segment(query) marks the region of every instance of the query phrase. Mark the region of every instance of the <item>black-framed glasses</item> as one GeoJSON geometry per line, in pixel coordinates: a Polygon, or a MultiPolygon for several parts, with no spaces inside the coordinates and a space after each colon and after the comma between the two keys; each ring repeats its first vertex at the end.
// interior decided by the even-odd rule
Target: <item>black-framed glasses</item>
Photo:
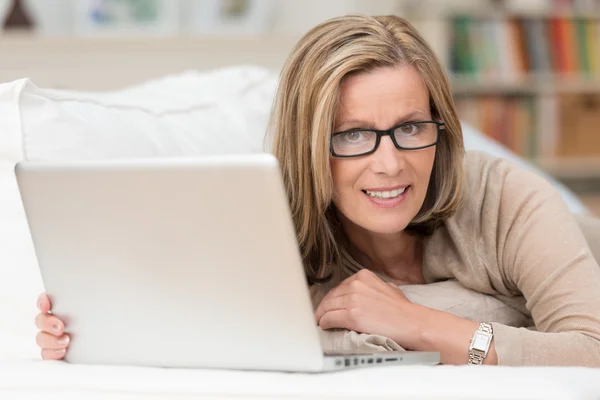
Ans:
{"type": "Polygon", "coordinates": [[[402,150],[417,150],[422,149],[436,145],[439,141],[441,133],[445,128],[445,123],[437,121],[420,121],[404,123],[386,130],[362,129],[352,129],[340,132],[333,133],[331,137],[330,146],[331,154],[336,157],[355,157],[362,156],[374,153],[377,149],[383,136],[389,136],[397,149],[402,150]]]}

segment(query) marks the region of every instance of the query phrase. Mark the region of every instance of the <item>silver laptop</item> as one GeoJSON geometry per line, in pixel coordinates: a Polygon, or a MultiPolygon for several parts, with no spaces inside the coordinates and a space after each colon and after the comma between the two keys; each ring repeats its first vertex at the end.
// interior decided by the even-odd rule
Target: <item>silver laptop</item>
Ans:
{"type": "Polygon", "coordinates": [[[350,355],[327,355],[323,354],[287,200],[276,159],[270,154],[125,160],[25,162],[16,165],[15,171],[46,291],[52,296],[53,312],[65,321],[72,340],[65,360],[71,363],[282,371],[316,372],[385,364],[439,364],[439,353],[414,352],[350,355]]]}

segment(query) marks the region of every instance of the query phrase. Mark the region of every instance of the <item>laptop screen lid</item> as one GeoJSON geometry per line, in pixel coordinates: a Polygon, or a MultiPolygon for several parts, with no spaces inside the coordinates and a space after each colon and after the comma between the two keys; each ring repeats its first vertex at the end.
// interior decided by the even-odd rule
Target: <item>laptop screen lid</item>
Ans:
{"type": "Polygon", "coordinates": [[[54,313],[65,321],[72,338],[66,361],[77,363],[138,365],[170,367],[200,367],[268,370],[319,371],[323,365],[323,357],[288,203],[276,160],[270,153],[196,158],[83,161],[21,162],[15,170],[45,288],[52,297],[54,313]]]}

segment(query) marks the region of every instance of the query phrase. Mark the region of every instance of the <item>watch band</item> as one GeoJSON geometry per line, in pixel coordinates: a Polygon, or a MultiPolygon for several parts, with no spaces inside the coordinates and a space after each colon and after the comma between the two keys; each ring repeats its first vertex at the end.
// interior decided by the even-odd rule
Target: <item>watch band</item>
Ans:
{"type": "Polygon", "coordinates": [[[469,359],[468,364],[471,365],[482,365],[485,358],[485,354],[484,353],[477,350],[471,350],[469,353],[469,359]]]}
{"type": "Polygon", "coordinates": [[[486,322],[480,324],[478,328],[474,334],[471,340],[472,345],[469,350],[469,356],[468,365],[481,365],[486,357],[488,352],[489,346],[493,337],[493,328],[491,324],[486,322]],[[490,340],[488,342],[488,347],[484,350],[473,348],[473,342],[478,334],[482,334],[490,336],[490,340]]]}

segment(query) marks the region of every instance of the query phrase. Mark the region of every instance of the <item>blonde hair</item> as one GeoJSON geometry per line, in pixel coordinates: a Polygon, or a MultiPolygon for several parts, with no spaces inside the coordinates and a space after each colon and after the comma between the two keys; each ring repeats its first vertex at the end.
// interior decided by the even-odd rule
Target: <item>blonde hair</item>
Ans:
{"type": "Polygon", "coordinates": [[[432,50],[411,24],[398,16],[379,16],[375,17],[351,15],[328,20],[309,31],[295,46],[282,71],[269,126],[269,134],[273,136],[273,152],[279,162],[291,209],[306,273],[310,283],[326,281],[342,264],[341,257],[343,242],[332,202],[333,188],[330,167],[329,142],[338,105],[340,83],[350,74],[370,71],[376,68],[409,64],[415,67],[429,90],[432,118],[445,122],[446,127],[438,144],[429,188],[422,208],[407,228],[407,232],[428,236],[460,207],[464,191],[462,165],[464,148],[460,123],[456,113],[447,76],[432,50]]]}

